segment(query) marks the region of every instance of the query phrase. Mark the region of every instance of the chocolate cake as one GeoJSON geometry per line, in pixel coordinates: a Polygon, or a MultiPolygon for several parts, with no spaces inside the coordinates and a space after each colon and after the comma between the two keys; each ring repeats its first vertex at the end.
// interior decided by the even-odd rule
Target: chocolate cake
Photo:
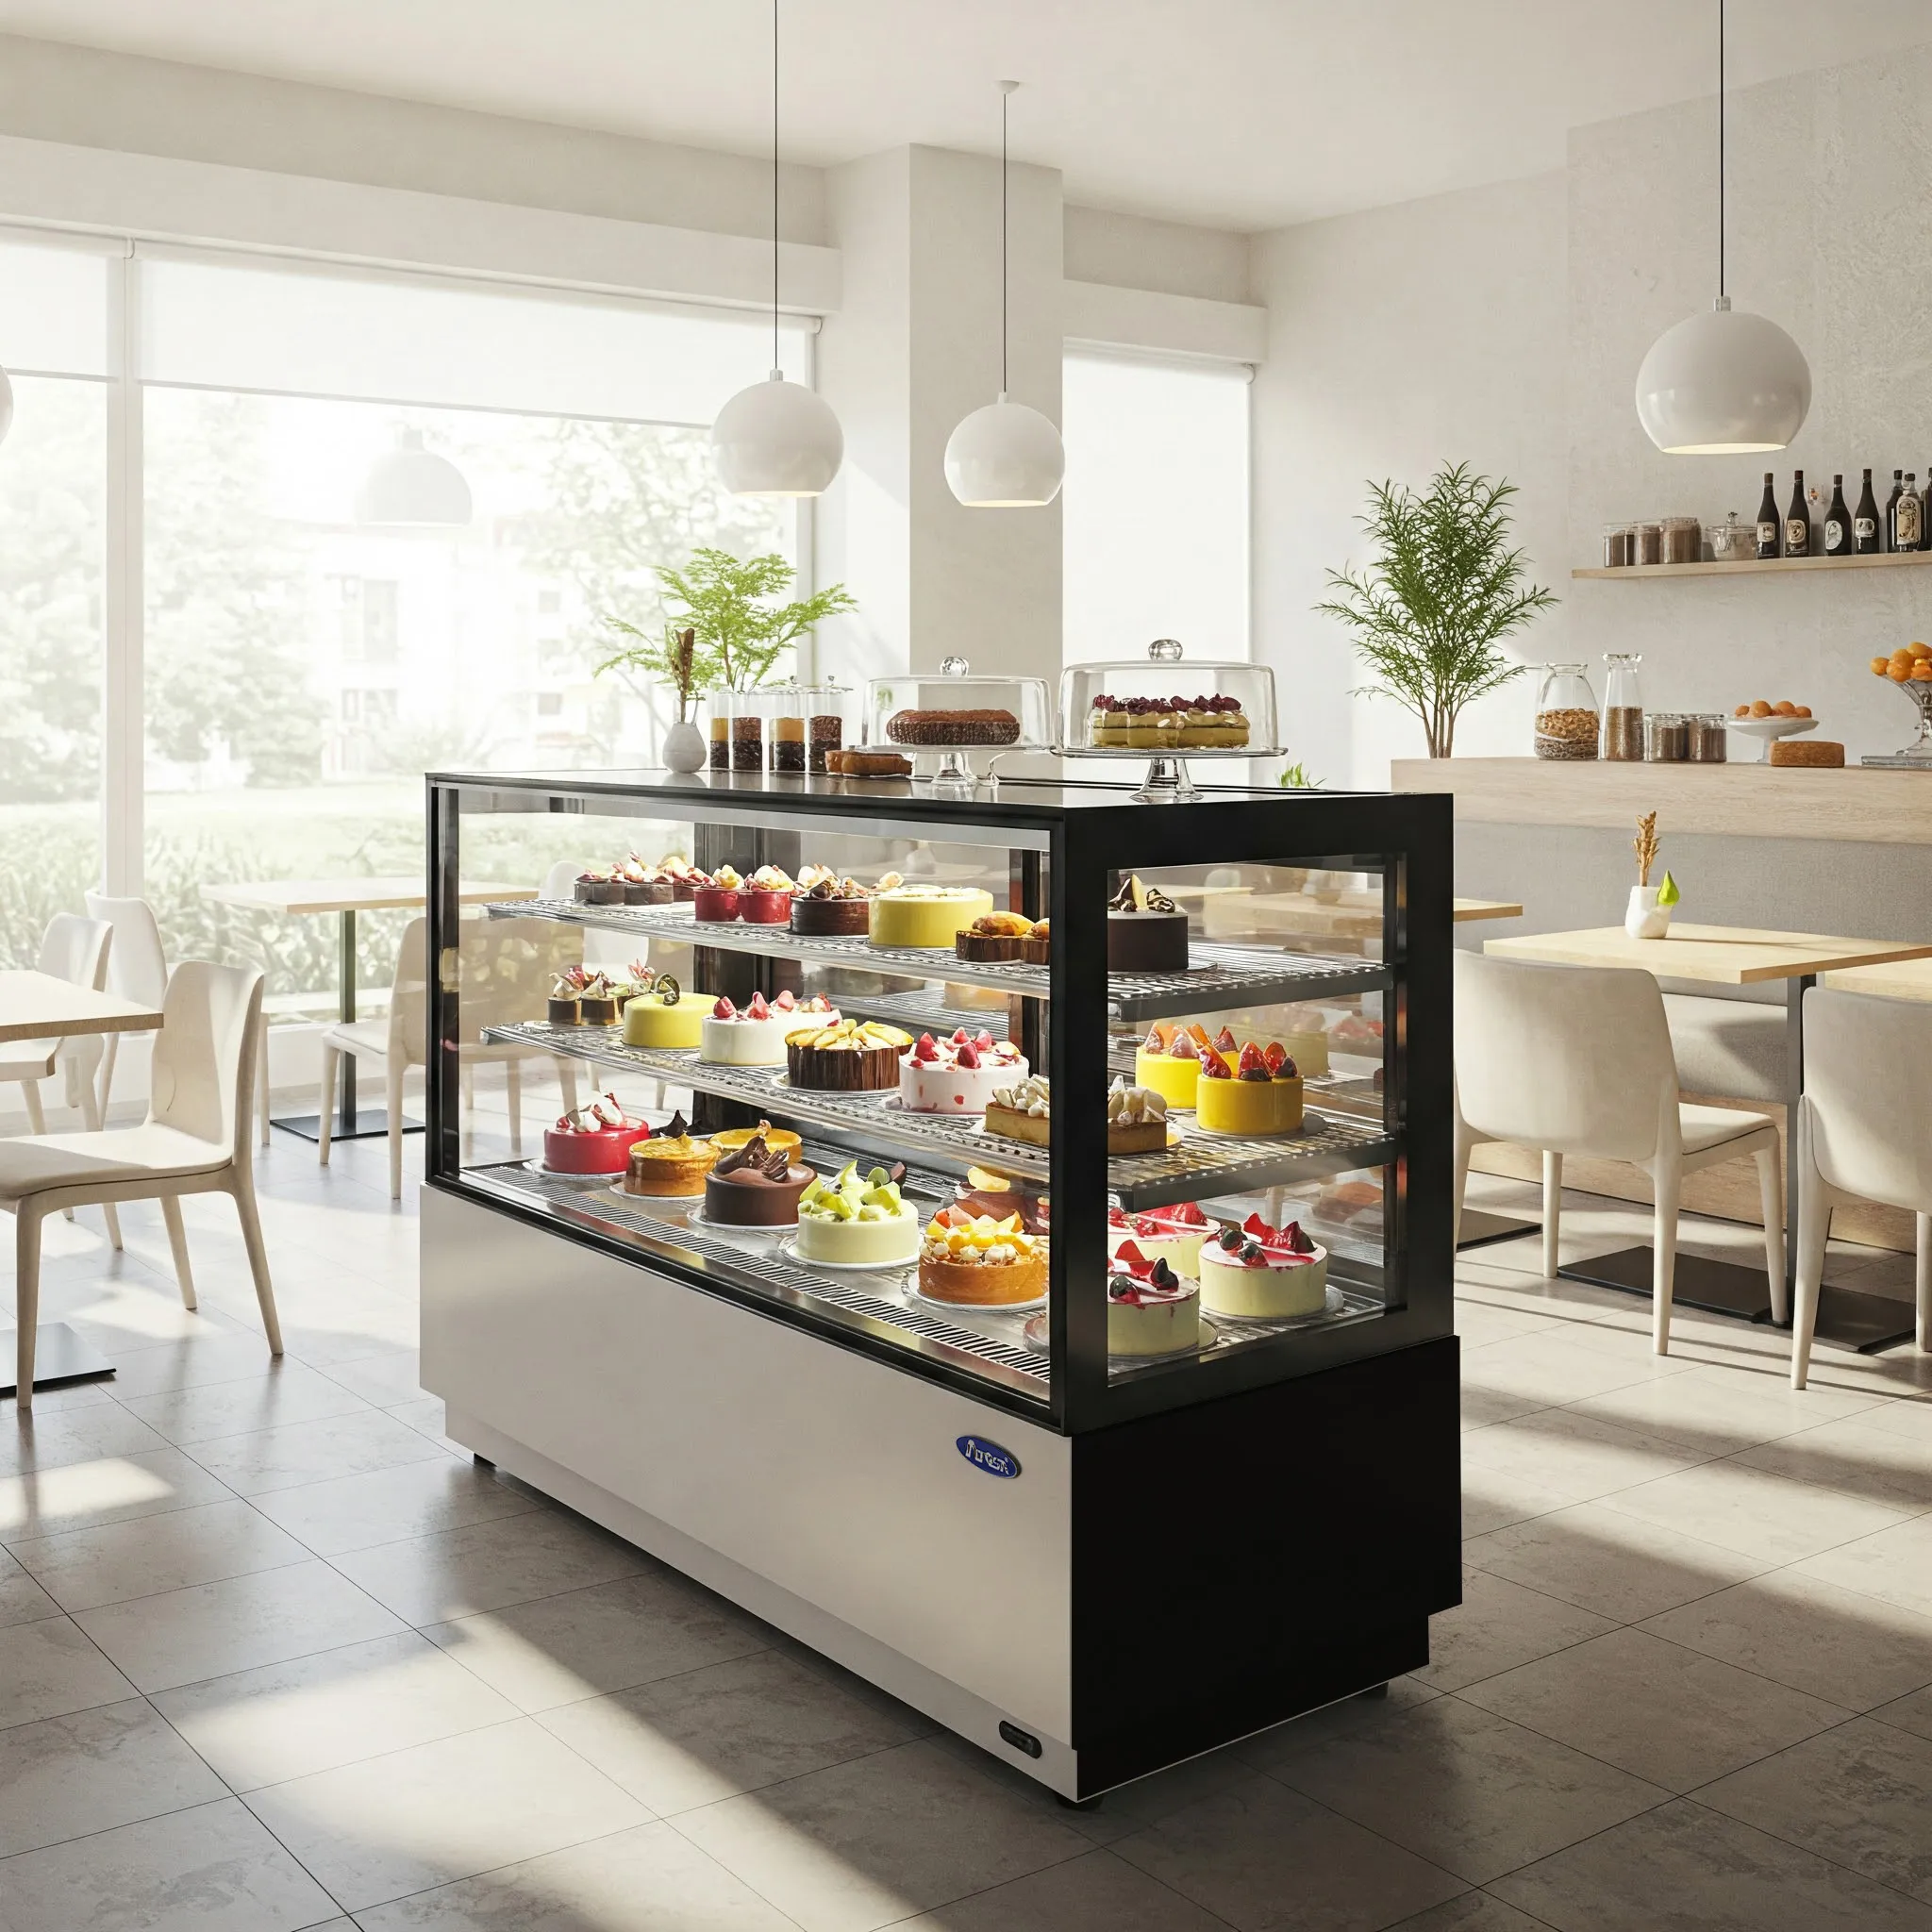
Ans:
{"type": "Polygon", "coordinates": [[[1124,880],[1108,908],[1108,967],[1109,972],[1170,973],[1188,970],[1188,917],[1164,894],[1134,875],[1124,880]]]}
{"type": "Polygon", "coordinates": [[[881,1023],[846,1020],[828,1027],[806,1027],[786,1037],[788,1077],[793,1087],[808,1090],[858,1091],[897,1089],[900,1058],[912,1045],[912,1037],[903,1030],[881,1023]]]}
{"type": "Polygon", "coordinates": [[[871,891],[854,879],[821,878],[808,889],[793,895],[791,904],[791,931],[801,936],[866,936],[869,931],[871,891]]]}
{"type": "Polygon", "coordinates": [[[1007,709],[908,709],[893,714],[887,723],[887,737],[895,743],[927,746],[975,746],[1007,745],[1018,742],[1021,725],[1016,715],[1007,709]]]}
{"type": "Polygon", "coordinates": [[[793,1161],[791,1151],[782,1146],[773,1149],[760,1134],[722,1156],[705,1178],[705,1219],[719,1225],[788,1226],[797,1223],[799,1196],[817,1178],[814,1169],[793,1161]]]}
{"type": "Polygon", "coordinates": [[[1024,958],[1024,942],[1034,930],[1034,923],[1018,913],[995,910],[974,921],[971,926],[958,932],[955,941],[956,957],[962,961],[985,963],[1018,960],[1024,958]]]}

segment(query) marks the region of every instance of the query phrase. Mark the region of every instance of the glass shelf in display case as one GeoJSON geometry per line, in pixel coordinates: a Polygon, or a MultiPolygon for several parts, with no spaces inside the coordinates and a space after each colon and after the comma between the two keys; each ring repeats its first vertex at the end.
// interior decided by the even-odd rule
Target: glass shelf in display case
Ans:
{"type": "Polygon", "coordinates": [[[1053,743],[1054,723],[1048,688],[1044,679],[973,674],[966,658],[948,657],[938,676],[908,674],[869,680],[866,694],[867,738],[871,746],[894,748],[914,758],[917,774],[944,785],[977,785],[977,776],[967,755],[974,750],[997,753],[1046,750],[1053,743]]]}

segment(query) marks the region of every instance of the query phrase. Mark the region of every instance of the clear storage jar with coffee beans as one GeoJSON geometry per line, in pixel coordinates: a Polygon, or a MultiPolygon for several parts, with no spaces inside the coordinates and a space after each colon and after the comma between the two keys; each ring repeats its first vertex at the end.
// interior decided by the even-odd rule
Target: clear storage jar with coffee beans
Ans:
{"type": "Polygon", "coordinates": [[[1642,761],[1644,758],[1644,714],[1639,680],[1641,655],[1634,653],[1606,653],[1607,677],[1601,734],[1602,758],[1608,761],[1642,761]]]}
{"type": "Polygon", "coordinates": [[[1598,757],[1599,724],[1597,702],[1582,663],[1550,663],[1540,668],[1534,745],[1537,758],[1562,760],[1593,760],[1598,757]]]}

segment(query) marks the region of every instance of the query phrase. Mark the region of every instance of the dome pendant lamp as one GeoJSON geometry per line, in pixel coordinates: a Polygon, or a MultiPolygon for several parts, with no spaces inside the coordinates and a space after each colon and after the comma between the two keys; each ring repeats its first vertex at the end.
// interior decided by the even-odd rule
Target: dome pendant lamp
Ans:
{"type": "Polygon", "coordinates": [[[812,390],[785,379],[779,365],[779,312],[778,4],[773,0],[773,365],[768,379],[739,391],[722,408],[710,430],[713,459],[721,480],[731,494],[749,497],[791,498],[816,496],[828,488],[841,467],[843,450],[842,430],[831,407],[812,390]]]}
{"type": "Polygon", "coordinates": [[[357,521],[363,525],[397,527],[454,527],[470,525],[474,512],[471,489],[461,472],[447,458],[427,449],[421,430],[404,429],[396,447],[376,459],[357,492],[354,508],[357,521]]]}
{"type": "Polygon", "coordinates": [[[1638,372],[1635,397],[1641,423],[1655,444],[1665,453],[1719,455],[1765,452],[1787,447],[1797,434],[1808,411],[1812,389],[1808,366],[1798,345],[1778,325],[1757,314],[1733,310],[1724,289],[1724,0],[1719,0],[1719,292],[1713,308],[1674,325],[1653,343],[1638,372]]]}
{"type": "Polygon", "coordinates": [[[945,475],[953,493],[963,506],[977,508],[1029,508],[1049,505],[1058,494],[1064,477],[1065,452],[1058,431],[1045,414],[1008,398],[1008,99],[1020,83],[1002,80],[1001,227],[1002,308],[1001,320],[1002,375],[997,400],[968,414],[952,432],[944,455],[945,475]]]}

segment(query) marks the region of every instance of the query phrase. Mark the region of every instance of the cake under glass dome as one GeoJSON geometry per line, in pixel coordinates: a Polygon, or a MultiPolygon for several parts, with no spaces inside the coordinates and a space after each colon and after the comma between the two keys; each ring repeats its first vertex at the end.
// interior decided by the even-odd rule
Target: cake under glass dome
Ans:
{"type": "Polygon", "coordinates": [[[973,674],[965,658],[946,658],[938,675],[909,673],[869,680],[865,707],[867,740],[872,746],[897,750],[909,757],[939,754],[936,780],[972,780],[974,775],[965,755],[970,751],[1005,752],[1048,749],[1054,740],[1054,719],[1048,685],[1041,678],[973,674]]]}

